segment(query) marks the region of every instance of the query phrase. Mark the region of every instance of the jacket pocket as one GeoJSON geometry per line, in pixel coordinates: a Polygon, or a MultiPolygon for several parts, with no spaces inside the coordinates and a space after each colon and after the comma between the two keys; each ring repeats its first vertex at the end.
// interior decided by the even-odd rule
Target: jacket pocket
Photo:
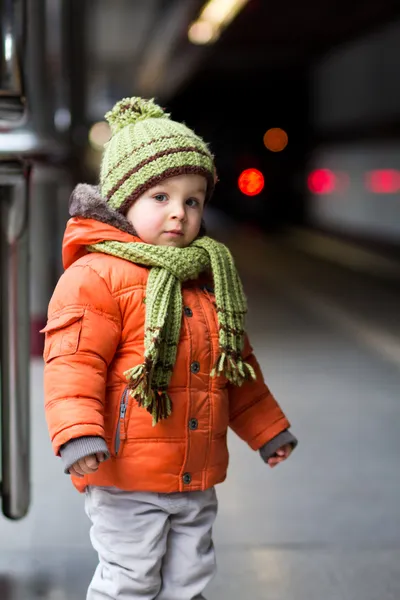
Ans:
{"type": "Polygon", "coordinates": [[[121,442],[126,439],[126,431],[127,427],[126,420],[126,415],[128,404],[129,394],[129,390],[126,386],[122,395],[119,405],[119,412],[114,445],[114,453],[116,457],[120,451],[121,447],[121,442]]]}
{"type": "Polygon", "coordinates": [[[85,308],[81,307],[80,308],[65,312],[51,318],[48,322],[44,329],[41,330],[41,333],[45,333],[44,357],[44,361],[47,362],[59,356],[65,356],[77,353],[85,308]]]}

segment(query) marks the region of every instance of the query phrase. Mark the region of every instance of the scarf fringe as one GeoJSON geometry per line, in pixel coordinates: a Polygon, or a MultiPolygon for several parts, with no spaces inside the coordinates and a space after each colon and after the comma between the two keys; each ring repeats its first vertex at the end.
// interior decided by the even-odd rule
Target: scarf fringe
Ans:
{"type": "MultiPolygon", "coordinates": [[[[164,390],[154,390],[151,386],[151,376],[153,372],[153,363],[146,361],[129,370],[124,373],[128,381],[129,393],[136,401],[139,407],[146,409],[152,416],[152,426],[154,426],[161,420],[168,418],[172,412],[172,403],[168,393],[164,390]]],[[[211,377],[217,377],[223,374],[234,385],[241,386],[247,380],[256,379],[256,374],[252,366],[241,359],[236,360],[226,352],[222,352],[218,358],[210,374],[211,377]]]]}
{"type": "Polygon", "coordinates": [[[240,386],[247,380],[251,379],[256,380],[256,374],[253,367],[248,363],[245,362],[240,358],[236,360],[226,352],[222,352],[217,359],[213,368],[210,374],[211,377],[217,377],[223,375],[232,383],[235,385],[240,386]]]}
{"type": "Polygon", "coordinates": [[[145,362],[129,370],[124,373],[128,381],[129,394],[137,401],[138,406],[147,410],[152,416],[152,426],[154,426],[161,420],[165,419],[171,415],[172,411],[172,402],[167,392],[163,390],[154,390],[151,386],[151,378],[153,371],[153,364],[149,362],[145,362]]]}

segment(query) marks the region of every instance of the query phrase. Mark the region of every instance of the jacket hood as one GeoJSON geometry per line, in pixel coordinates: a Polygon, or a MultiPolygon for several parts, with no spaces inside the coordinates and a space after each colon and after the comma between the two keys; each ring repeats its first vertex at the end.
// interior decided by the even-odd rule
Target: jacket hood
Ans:
{"type": "Polygon", "coordinates": [[[98,187],[80,183],[71,194],[69,205],[69,211],[71,218],[67,223],[63,241],[62,255],[64,270],[87,253],[86,246],[107,240],[126,242],[142,241],[137,236],[130,222],[121,214],[111,208],[99,193],[98,187]]]}

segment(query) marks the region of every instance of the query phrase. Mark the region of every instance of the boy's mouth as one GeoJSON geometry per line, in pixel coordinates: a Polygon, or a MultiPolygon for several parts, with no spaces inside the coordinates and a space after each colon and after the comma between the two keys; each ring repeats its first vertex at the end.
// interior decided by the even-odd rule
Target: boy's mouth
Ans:
{"type": "Polygon", "coordinates": [[[164,232],[168,235],[175,236],[173,237],[178,236],[176,237],[182,236],[184,235],[183,230],[175,229],[173,230],[171,230],[164,232]]]}

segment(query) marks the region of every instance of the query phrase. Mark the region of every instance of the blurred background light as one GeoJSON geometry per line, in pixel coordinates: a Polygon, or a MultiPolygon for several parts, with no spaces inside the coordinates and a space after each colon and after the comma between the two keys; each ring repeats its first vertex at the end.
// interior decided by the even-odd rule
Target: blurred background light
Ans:
{"type": "Polygon", "coordinates": [[[12,131],[8,133],[0,132],[0,152],[3,153],[15,152],[20,153],[32,151],[39,145],[39,140],[37,135],[32,131],[20,130],[18,131],[12,131]]]}
{"type": "Polygon", "coordinates": [[[219,26],[227,26],[236,16],[248,2],[250,0],[209,0],[202,9],[201,16],[202,20],[207,20],[219,26]]]}
{"type": "Polygon", "coordinates": [[[400,191],[400,172],[394,169],[384,169],[380,170],[373,170],[366,173],[365,178],[365,184],[367,189],[373,193],[382,194],[392,194],[400,191]]]}
{"type": "Polygon", "coordinates": [[[4,57],[6,61],[10,61],[12,59],[13,53],[13,37],[9,32],[5,34],[4,43],[4,57]]]}
{"type": "Polygon", "coordinates": [[[202,9],[198,18],[190,27],[188,33],[188,37],[191,42],[195,44],[207,44],[215,42],[219,37],[220,33],[227,27],[249,1],[250,0],[209,0],[202,9]]]}
{"type": "Polygon", "coordinates": [[[307,182],[309,190],[314,194],[330,194],[334,192],[336,188],[336,176],[331,170],[327,169],[317,169],[309,174],[307,182]]]}
{"type": "Polygon", "coordinates": [[[273,152],[279,152],[285,149],[288,143],[288,135],[283,129],[279,128],[270,128],[264,135],[263,139],[265,147],[269,150],[273,152]]]}
{"type": "Polygon", "coordinates": [[[71,114],[69,109],[64,107],[60,107],[55,111],[54,118],[54,122],[55,126],[58,131],[63,132],[68,130],[71,124],[71,114]]]}
{"type": "Polygon", "coordinates": [[[89,132],[89,142],[92,147],[96,150],[102,150],[106,142],[110,140],[111,134],[111,130],[109,125],[105,121],[101,121],[94,124],[91,128],[89,132]]]}
{"type": "Polygon", "coordinates": [[[259,170],[252,168],[243,171],[239,177],[238,181],[238,185],[241,192],[246,195],[250,196],[254,196],[258,194],[263,190],[264,186],[264,176],[259,170]]]}
{"type": "Polygon", "coordinates": [[[188,36],[191,43],[199,45],[207,44],[212,43],[217,40],[219,36],[219,31],[209,22],[200,20],[195,22],[190,26],[188,36]]]}

